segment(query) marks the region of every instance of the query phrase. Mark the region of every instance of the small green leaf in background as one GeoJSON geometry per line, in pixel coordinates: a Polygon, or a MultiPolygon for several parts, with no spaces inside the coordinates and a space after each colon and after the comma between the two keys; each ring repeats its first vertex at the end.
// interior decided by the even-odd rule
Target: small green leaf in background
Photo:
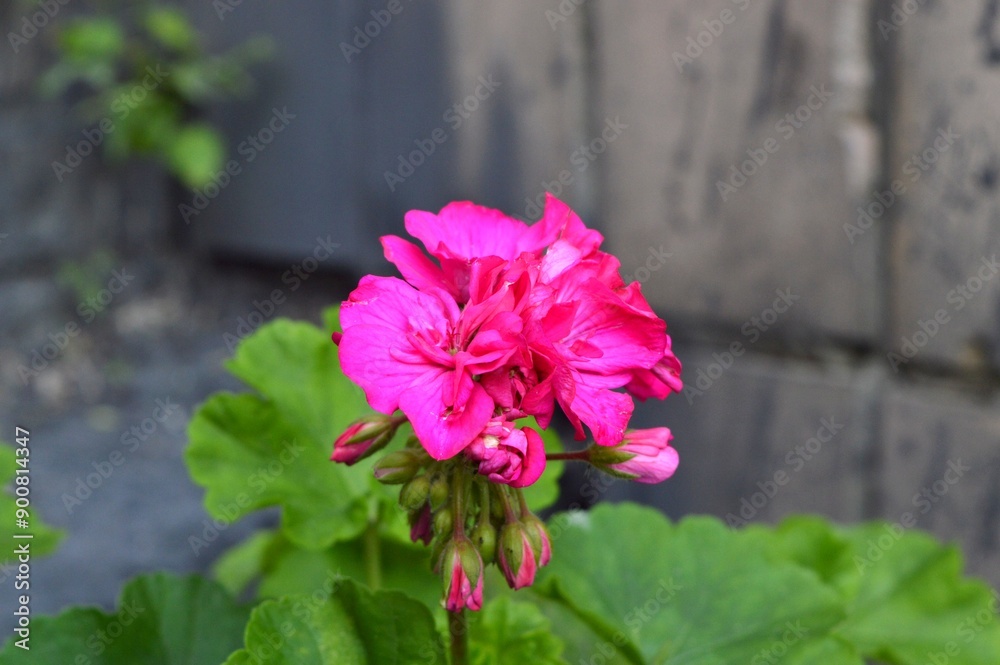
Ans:
{"type": "MultiPolygon", "coordinates": [[[[541,572],[536,590],[570,610],[592,632],[589,650],[577,643],[573,650],[594,656],[616,657],[630,663],[726,665],[780,656],[782,664],[820,662],[809,659],[821,652],[824,665],[862,665],[855,651],[829,635],[832,628],[840,623],[845,615],[839,593],[821,583],[813,573],[794,565],[770,561],[766,547],[710,518],[690,518],[673,525],[656,510],[628,504],[599,506],[588,513],[576,512],[557,515],[549,522],[553,538],[553,562],[541,572]]],[[[578,624],[572,639],[580,640],[578,624]]]]}
{"type": "Polygon", "coordinates": [[[63,28],[59,35],[59,44],[65,56],[75,64],[84,65],[99,61],[104,62],[115,61],[122,53],[125,46],[125,37],[121,26],[116,19],[109,17],[76,18],[63,28]]]}
{"type": "Polygon", "coordinates": [[[264,602],[254,611],[247,627],[245,647],[235,653],[226,661],[226,665],[409,665],[420,663],[443,665],[445,649],[435,628],[433,618],[426,607],[398,592],[371,592],[349,581],[341,581],[331,595],[321,587],[308,594],[264,602]]]}
{"type": "Polygon", "coordinates": [[[111,614],[95,608],[73,608],[55,617],[36,617],[31,622],[30,651],[15,647],[11,637],[0,654],[0,665],[43,664],[74,665],[81,662],[90,665],[212,665],[220,663],[239,646],[250,612],[249,608],[238,606],[218,584],[199,578],[158,574],[138,578],[125,586],[117,610],[111,614]]]}
{"type": "Polygon", "coordinates": [[[486,604],[481,612],[470,616],[470,652],[472,665],[559,665],[565,662],[561,657],[563,650],[562,641],[553,634],[550,621],[535,605],[528,602],[517,602],[506,595],[486,604]]]}
{"type": "Polygon", "coordinates": [[[172,143],[168,148],[168,159],[170,167],[182,182],[192,188],[200,188],[210,183],[222,167],[225,159],[225,149],[222,139],[217,131],[207,124],[195,123],[180,128],[176,133],[172,143]]]}
{"type": "MultiPolygon", "coordinates": [[[[55,550],[63,535],[61,531],[53,528],[41,521],[34,510],[28,507],[28,516],[29,529],[18,529],[14,518],[18,509],[12,487],[12,482],[16,474],[16,469],[21,467],[17,463],[15,448],[0,443],[0,484],[8,488],[0,494],[0,514],[5,517],[0,525],[0,538],[5,544],[16,543],[14,535],[32,534],[30,541],[30,549],[33,557],[42,556],[55,550]]],[[[0,579],[7,580],[14,576],[14,560],[13,547],[5,547],[0,557],[0,579]]],[[[11,587],[10,593],[14,594],[12,582],[6,581],[11,587]]],[[[30,459],[30,455],[20,459],[30,459]]]]}
{"type": "Polygon", "coordinates": [[[151,36],[164,46],[179,51],[189,51],[197,45],[197,35],[184,13],[175,8],[154,6],[145,15],[144,26],[151,36]]]}
{"type": "Polygon", "coordinates": [[[956,547],[943,545],[925,533],[904,529],[901,525],[878,522],[839,528],[818,517],[798,517],[787,520],[774,530],[754,526],[751,532],[768,544],[774,557],[795,562],[815,572],[843,595],[847,610],[846,620],[835,630],[838,635],[857,646],[864,656],[900,665],[923,665],[931,661],[953,665],[995,665],[1000,662],[1000,619],[996,612],[1000,599],[984,582],[964,577],[962,557],[956,547]]]}

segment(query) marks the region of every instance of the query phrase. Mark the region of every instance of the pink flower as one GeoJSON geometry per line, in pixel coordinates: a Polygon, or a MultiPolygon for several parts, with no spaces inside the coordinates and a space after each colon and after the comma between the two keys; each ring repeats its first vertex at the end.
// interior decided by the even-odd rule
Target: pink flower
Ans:
{"type": "Polygon", "coordinates": [[[683,383],[680,377],[683,366],[673,353],[671,347],[671,342],[669,334],[666,339],[666,346],[663,357],[650,369],[638,369],[633,372],[631,380],[626,386],[626,390],[642,401],[652,397],[658,399],[665,399],[671,392],[680,393],[683,389],[683,383]]]}
{"type": "MultiPolygon", "coordinates": [[[[398,408],[408,417],[420,442],[431,456],[438,460],[451,458],[468,445],[484,429],[494,410],[494,401],[473,377],[504,365],[517,350],[520,319],[515,315],[503,316],[502,303],[491,301],[460,310],[452,297],[440,289],[423,292],[396,278],[366,276],[341,308],[341,320],[344,332],[338,348],[343,372],[364,390],[371,406],[382,413],[391,414],[398,408]],[[482,308],[494,308],[485,314],[482,308]]],[[[502,300],[506,293],[500,293],[497,300],[502,300]]]]}
{"type": "Polygon", "coordinates": [[[498,553],[498,563],[510,587],[516,590],[533,584],[537,570],[536,555],[530,539],[523,526],[518,522],[509,522],[502,528],[500,535],[500,545],[498,553]]]}
{"type": "Polygon", "coordinates": [[[458,612],[467,608],[476,612],[482,607],[483,575],[483,566],[481,558],[471,541],[464,537],[460,537],[449,543],[443,554],[442,564],[445,586],[444,606],[450,612],[458,612]]]}
{"type": "Polygon", "coordinates": [[[446,206],[437,214],[416,210],[408,212],[405,217],[405,226],[408,233],[422,241],[428,253],[439,261],[439,265],[423,254],[415,244],[396,236],[386,236],[382,238],[386,259],[394,263],[408,282],[421,290],[440,288],[451,294],[460,304],[469,300],[470,265],[476,258],[497,257],[505,262],[513,261],[526,253],[537,256],[558,237],[560,220],[554,217],[529,226],[498,211],[468,202],[454,202],[446,206]]]}
{"type": "Polygon", "coordinates": [[[541,475],[545,467],[545,455],[544,444],[541,437],[534,429],[527,427],[518,429],[508,420],[493,420],[479,437],[474,440],[465,451],[469,458],[479,462],[478,472],[485,475],[493,482],[507,484],[513,487],[522,488],[533,484],[541,475]]]}
{"type": "Polygon", "coordinates": [[[591,448],[591,461],[615,474],[643,483],[651,484],[661,482],[672,476],[679,464],[679,457],[675,449],[670,446],[672,435],[668,428],[662,427],[642,430],[634,430],[627,432],[622,444],[612,449],[591,448]]]}

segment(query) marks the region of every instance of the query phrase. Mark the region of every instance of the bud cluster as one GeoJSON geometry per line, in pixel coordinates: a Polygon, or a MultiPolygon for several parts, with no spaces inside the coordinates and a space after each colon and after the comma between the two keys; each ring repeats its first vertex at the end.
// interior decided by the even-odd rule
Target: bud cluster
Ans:
{"type": "Polygon", "coordinates": [[[484,566],[496,563],[511,587],[517,589],[532,585],[538,568],[547,564],[552,556],[550,538],[542,521],[532,514],[520,489],[493,482],[478,473],[474,461],[461,456],[442,462],[434,460],[415,442],[411,441],[407,447],[387,454],[374,465],[375,477],[385,484],[401,484],[399,502],[408,515],[411,539],[431,546],[433,570],[442,576],[445,590],[443,604],[451,612],[481,609],[484,566]]]}

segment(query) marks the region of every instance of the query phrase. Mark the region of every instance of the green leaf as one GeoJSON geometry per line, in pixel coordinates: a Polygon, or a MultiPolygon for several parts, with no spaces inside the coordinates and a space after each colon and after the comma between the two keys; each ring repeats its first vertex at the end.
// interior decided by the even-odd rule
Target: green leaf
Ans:
{"type": "Polygon", "coordinates": [[[59,46],[68,59],[79,64],[101,61],[115,61],[124,50],[125,44],[124,32],[116,19],[106,17],[77,18],[60,31],[59,38],[59,46]]]}
{"type": "Polygon", "coordinates": [[[162,45],[177,51],[189,51],[196,46],[197,36],[192,26],[183,12],[175,8],[154,6],[146,14],[144,24],[150,35],[162,45]]]}
{"type": "Polygon", "coordinates": [[[193,480],[207,489],[206,508],[216,517],[232,520],[264,506],[278,505],[283,508],[282,525],[288,538],[307,549],[322,549],[337,541],[355,539],[378,514],[391,526],[404,522],[402,513],[395,506],[397,488],[382,487],[371,475],[372,458],[349,468],[329,461],[333,440],[352,422],[369,411],[362,392],[341,373],[336,347],[325,332],[309,324],[279,319],[261,328],[241,343],[228,366],[233,373],[258,390],[261,394],[218,394],[209,399],[194,415],[189,426],[190,443],[185,456],[193,480]]]}
{"type": "Polygon", "coordinates": [[[837,529],[819,518],[800,517],[784,521],[772,534],[757,528],[757,535],[768,539],[774,557],[787,559],[814,571],[843,595],[848,615],[835,633],[856,646],[865,656],[900,665],[923,665],[928,662],[946,662],[950,665],[983,665],[1000,663],[1000,618],[996,615],[1000,598],[984,583],[964,577],[962,557],[956,548],[943,545],[925,533],[904,529],[901,525],[878,522],[837,529]]]}
{"type": "Polygon", "coordinates": [[[445,664],[444,649],[430,613],[426,607],[398,592],[371,592],[345,580],[331,594],[323,586],[308,594],[265,602],[254,611],[246,631],[245,648],[231,655],[225,665],[345,665],[410,665],[414,663],[445,664]]]}
{"type": "MultiPolygon", "coordinates": [[[[15,520],[18,508],[14,491],[16,486],[13,482],[18,468],[25,468],[17,463],[17,459],[30,460],[30,455],[18,457],[15,451],[23,447],[14,448],[0,443],[0,483],[8,488],[0,496],[0,515],[6,516],[0,524],[0,539],[13,546],[5,548],[0,558],[0,578],[7,580],[15,574],[12,563],[16,560],[12,552],[13,548],[21,544],[28,544],[32,557],[38,557],[54,551],[63,536],[63,532],[47,525],[37,516],[37,512],[29,506],[26,520],[29,526],[26,530],[18,527],[15,520]],[[32,534],[32,539],[15,538],[15,535],[32,534]]],[[[25,462],[30,470],[30,462],[25,462]]]]}
{"type": "MultiPolygon", "coordinates": [[[[257,595],[265,598],[307,592],[320,586],[330,577],[346,577],[364,582],[367,578],[367,560],[370,553],[365,549],[363,536],[350,541],[338,543],[322,551],[306,550],[296,546],[278,532],[273,533],[259,560],[261,580],[257,595]]],[[[431,607],[441,605],[441,579],[430,570],[430,550],[422,545],[400,542],[393,538],[381,537],[379,541],[378,558],[381,564],[381,589],[401,591],[431,607]]]]}
{"type": "Polygon", "coordinates": [[[514,601],[510,597],[504,596],[486,604],[481,612],[470,616],[470,652],[472,665],[521,665],[527,663],[534,665],[558,665],[564,662],[561,657],[563,650],[562,641],[552,634],[551,623],[535,605],[514,601]]]}
{"type": "Polygon", "coordinates": [[[243,629],[249,615],[249,608],[239,606],[215,583],[196,577],[179,577],[163,574],[139,577],[125,586],[116,613],[106,613],[96,608],[73,608],[56,617],[38,617],[31,621],[30,652],[16,647],[11,637],[0,654],[0,665],[16,665],[32,663],[107,665],[138,663],[145,665],[211,665],[219,663],[240,646],[243,629]]]}
{"type": "Polygon", "coordinates": [[[218,582],[232,595],[239,596],[251,584],[258,579],[264,567],[264,562],[268,549],[275,537],[275,533],[268,530],[261,530],[253,534],[242,542],[230,548],[215,561],[212,567],[213,578],[218,582]]]}
{"type": "Polygon", "coordinates": [[[209,125],[197,123],[185,126],[178,130],[166,155],[169,166],[182,182],[192,188],[196,189],[208,184],[221,169],[225,158],[225,148],[218,132],[209,125]]]}
{"type": "Polygon", "coordinates": [[[763,661],[767,654],[780,654],[781,663],[805,663],[809,654],[824,653],[824,665],[861,665],[856,653],[829,634],[844,616],[840,594],[822,584],[813,573],[788,562],[774,562],[758,540],[730,530],[713,518],[690,518],[674,525],[655,510],[624,504],[615,506],[601,505],[589,513],[575,512],[556,515],[549,524],[553,539],[553,561],[541,574],[537,590],[572,611],[593,633],[591,654],[620,653],[628,662],[709,665],[763,661]]]}

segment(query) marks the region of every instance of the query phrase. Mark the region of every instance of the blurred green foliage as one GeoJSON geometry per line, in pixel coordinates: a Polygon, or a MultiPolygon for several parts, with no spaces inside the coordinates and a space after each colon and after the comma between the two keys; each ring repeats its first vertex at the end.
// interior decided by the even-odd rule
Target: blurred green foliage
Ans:
{"type": "Polygon", "coordinates": [[[254,84],[247,67],[270,56],[273,46],[269,37],[256,37],[224,53],[210,56],[202,46],[202,39],[183,10],[176,5],[148,0],[108,0],[92,5],[87,13],[64,22],[57,34],[56,46],[59,58],[41,79],[41,92],[48,96],[57,96],[82,87],[87,91],[79,106],[85,121],[95,123],[104,136],[101,143],[108,157],[119,161],[136,156],[151,156],[188,187],[196,189],[207,184],[224,163],[226,152],[220,131],[198,117],[207,104],[251,93],[254,84]]]}

